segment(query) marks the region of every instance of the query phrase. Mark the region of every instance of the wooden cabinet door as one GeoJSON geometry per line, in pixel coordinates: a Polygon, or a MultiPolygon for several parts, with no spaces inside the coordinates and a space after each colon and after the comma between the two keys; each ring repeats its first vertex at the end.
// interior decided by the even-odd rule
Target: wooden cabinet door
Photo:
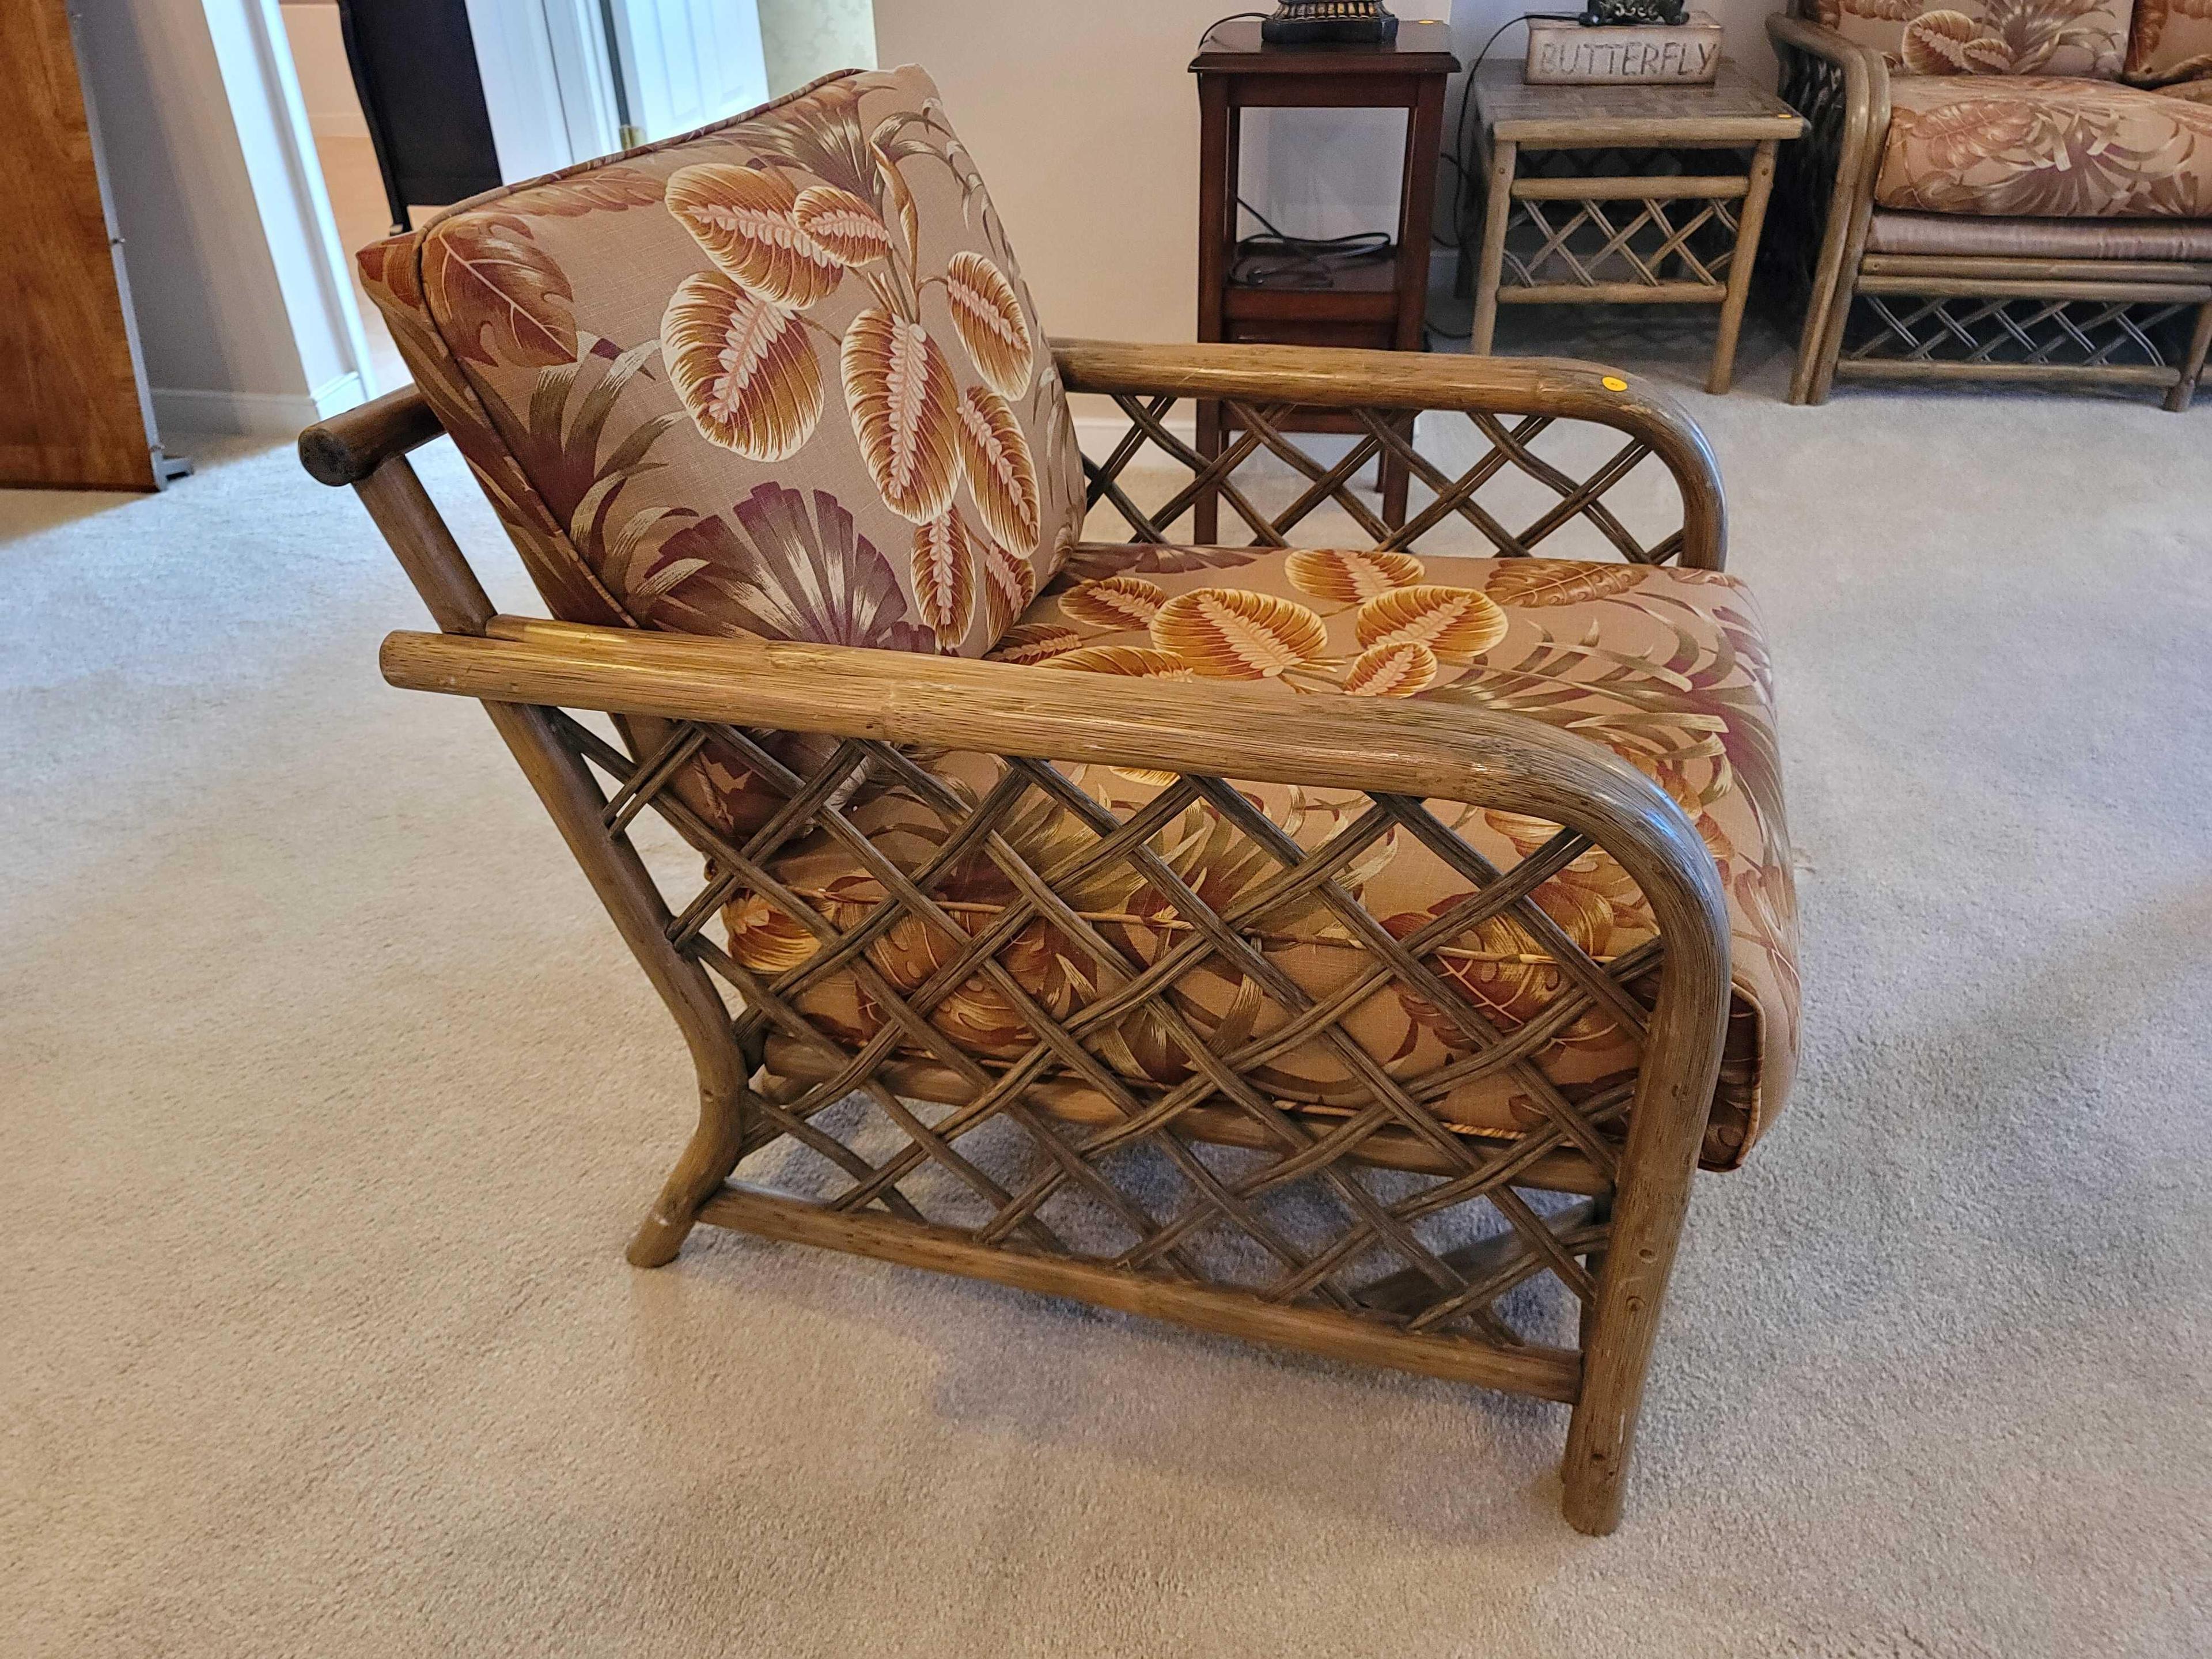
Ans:
{"type": "Polygon", "coordinates": [[[160,486],[155,435],[117,245],[65,0],[0,0],[0,485],[151,489],[160,486]]]}

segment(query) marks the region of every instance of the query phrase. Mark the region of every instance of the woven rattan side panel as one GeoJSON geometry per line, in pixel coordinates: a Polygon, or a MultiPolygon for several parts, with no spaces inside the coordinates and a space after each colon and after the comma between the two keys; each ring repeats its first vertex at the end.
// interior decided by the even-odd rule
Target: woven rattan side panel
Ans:
{"type": "Polygon", "coordinates": [[[1562,1030],[1595,1019],[1640,1034],[1659,952],[1656,941],[1609,963],[1584,955],[1531,896],[1590,848],[1566,830],[1504,870],[1469,847],[1424,802],[1378,793],[1320,846],[1304,849],[1222,778],[1174,777],[1140,810],[1119,817],[1051,763],[1000,758],[989,787],[956,785],[926,758],[866,740],[802,744],[719,724],[673,725],[640,763],[580,720],[557,714],[556,732],[608,781],[604,828],[622,836],[651,810],[696,854],[690,891],[669,895],[669,939],[735,993],[735,1039],[757,1073],[738,1178],[833,1212],[891,1218],[975,1243],[1329,1313],[1446,1347],[1571,1359],[1576,1305],[1590,1298],[1630,1083],[1570,1091],[1553,1085],[1532,1058],[1562,1030]],[[1454,865],[1468,891],[1419,930],[1397,936],[1361,906],[1348,872],[1385,836],[1413,837],[1454,865]],[[1457,1033],[1449,1062],[1413,1076],[1370,1054],[1340,1029],[1351,1009],[1376,995],[1408,996],[1457,1033]],[[1319,998],[1290,977],[1258,943],[1288,913],[1321,914],[1362,951],[1362,969],[1319,998]],[[1534,949],[1549,998],[1510,1022],[1471,989],[1468,966],[1501,919],[1534,949]],[[1476,1138],[1440,1120],[1434,1103],[1461,1081],[1485,1073],[1510,1076],[1533,1106],[1529,1131],[1510,1140],[1476,1138]],[[1310,1041],[1329,1045],[1358,1085],[1358,1103],[1323,1108],[1277,1097],[1265,1082],[1272,1056],[1310,1041]],[[1234,848],[1247,877],[1232,895],[1202,893],[1170,849],[1168,830],[1197,818],[1234,848]],[[687,800],[702,765],[745,772],[780,801],[740,833],[687,800]],[[794,848],[837,847],[866,877],[869,902],[844,904],[798,891],[779,873],[794,848]],[[929,833],[874,840],[861,823],[890,791],[929,833]],[[813,1012],[810,992],[836,979],[854,987],[860,1021],[813,1012]],[[1201,974],[1236,982],[1231,1015],[1188,991],[1201,974]],[[967,1041],[983,1006],[998,1024],[998,1042],[967,1041]],[[1537,1279],[1565,1285],[1565,1297],[1522,1290],[1537,1279]],[[735,916],[745,942],[733,951],[722,921],[735,916]]]}

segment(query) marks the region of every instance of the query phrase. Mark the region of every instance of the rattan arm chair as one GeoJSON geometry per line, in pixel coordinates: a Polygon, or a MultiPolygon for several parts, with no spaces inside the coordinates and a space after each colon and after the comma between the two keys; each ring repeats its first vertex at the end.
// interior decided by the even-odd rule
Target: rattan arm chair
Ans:
{"type": "MultiPolygon", "coordinates": [[[[1766,24],[1780,65],[1780,94],[1809,120],[1806,139],[1784,149],[1765,250],[1807,304],[1790,398],[1795,404],[1824,404],[1838,379],[2145,386],[2163,390],[2165,408],[2176,413],[2189,408],[2212,345],[2212,259],[2082,257],[2072,234],[2095,224],[2135,226],[2142,221],[2041,221],[2051,240],[2031,252],[1976,252],[1988,224],[1970,215],[1890,214],[1875,201],[1892,118],[1891,70],[1881,53],[1802,15],[1772,14],[1766,24]],[[1885,217],[1941,242],[1946,222],[1959,234],[1955,247],[1884,252],[1875,222],[1885,217]],[[1854,303],[1868,313],[1854,340],[1854,303]]],[[[2011,221],[2033,241],[2034,221],[2011,221]]]]}
{"type": "MultiPolygon", "coordinates": [[[[1571,1403],[1563,1507],[1576,1528],[1601,1534],[1615,1527],[1647,1369],[1721,1066],[1730,999],[1730,932],[1714,858],[1674,799],[1607,750],[1534,720],[1385,698],[1283,698],[1230,683],[1117,678],[997,662],[753,639],[703,638],[497,615],[407,458],[441,428],[411,387],[309,429],[301,453],[316,479],[356,489],[441,630],[391,635],[381,663],[392,685],[480,700],[684,1036],[698,1073],[698,1126],[629,1249],[641,1268],[668,1263],[698,1222],[953,1273],[1289,1347],[1571,1403]],[[1443,832],[1476,890],[1453,921],[1510,916],[1556,949],[1566,970],[1559,1018],[1601,1002],[1628,1011],[1642,1047],[1632,1084],[1572,1098],[1553,1091],[1528,1133],[1499,1141],[1456,1133],[1386,1067],[1364,1061],[1367,1100],[1328,1117],[1291,1113],[1186,1027],[1200,1071],[1182,1088],[1136,1089],[1097,1057],[1102,1018],[1144,1002],[1178,1022],[1158,964],[1128,963],[1000,832],[1022,790],[1089,814],[1103,850],[1146,864],[1210,945],[1294,1008],[1302,999],[1243,939],[1271,899],[1214,911],[1057,769],[1076,763],[1173,775],[1162,794],[1240,810],[1228,780],[1360,792],[1368,814],[1437,833],[1421,801],[1466,802],[1560,827],[1517,867],[1498,870],[1443,832]],[[842,1043],[799,1010],[792,981],[744,967],[685,920],[711,912],[736,875],[773,888],[763,844],[805,827],[876,857],[849,814],[850,780],[868,774],[932,789],[913,757],[954,748],[1001,757],[1009,787],[960,806],[956,840],[996,860],[1027,906],[1097,958],[1103,1000],[1065,1018],[1027,1005],[1035,1048],[1006,1066],[986,1070],[922,1019],[931,992],[875,991],[910,1042],[842,1043]],[[1656,942],[1608,966],[1582,958],[1528,895],[1591,847],[1612,854],[1648,901],[1656,942]],[[713,829],[671,783],[707,738],[734,744],[781,781],[788,810],[746,846],[713,829]],[[1127,1217],[1143,1243],[1103,1257],[1059,1239],[1040,1219],[1040,1194],[1079,1189],[1127,1217]],[[1151,1145],[1191,1182],[1191,1211],[1165,1226],[1139,1212],[1111,1184],[1115,1154],[1151,1145]],[[1576,1346],[1522,1340],[1493,1310],[1523,1282],[1550,1275],[1582,1304],[1576,1346]],[[796,1142],[837,1166],[854,1183],[829,1200],[731,1179],[747,1159],[796,1142]],[[628,826],[649,808],[708,861],[706,891],[668,896],[632,842],[628,826]],[[1297,1180],[1334,1194],[1344,1224],[1317,1249],[1254,1212],[1263,1196],[1297,1180]],[[902,1195],[896,1176],[927,1167],[981,1194],[993,1220],[975,1228],[931,1224],[902,1195]],[[1041,1173],[1016,1192],[962,1157],[968,1135],[993,1118],[1030,1133],[1041,1173]],[[1194,1248],[1206,1226],[1231,1221],[1276,1258],[1261,1288],[1216,1279],[1194,1248]],[[901,1157],[862,1156],[823,1126],[856,1094],[905,1131],[901,1157]],[[1423,1218],[1486,1202],[1507,1224],[1474,1243],[1432,1250],[1414,1231],[1423,1218]],[[1380,1243],[1407,1265],[1347,1287],[1336,1271],[1380,1243]],[[1239,1179],[1197,1156],[1200,1146],[1249,1151],[1239,1179]],[[617,716],[635,755],[572,710],[617,716]],[[927,1123],[919,1101],[955,1105],[927,1123]]],[[[1407,449],[1408,463],[1460,509],[1553,419],[1615,428],[1627,444],[1588,482],[1553,477],[1569,519],[1585,519],[1639,458],[1656,453],[1680,490],[1682,529],[1637,556],[1717,571],[1725,532],[1712,457],[1687,418],[1626,377],[1575,364],[1230,346],[1121,346],[1060,340],[1052,352],[1068,391],[1116,397],[1201,486],[1228,479],[1164,423],[1175,399],[1217,398],[1254,417],[1245,443],[1280,443],[1284,415],[1325,408],[1367,422],[1366,457],[1404,439],[1413,410],[1462,411],[1493,438],[1490,455],[1458,481],[1407,449]]],[[[1351,831],[1315,851],[1284,850],[1273,894],[1318,896],[1397,973],[1443,1000],[1451,990],[1352,900],[1341,880],[1351,831]]],[[[933,916],[932,879],[872,864],[910,916],[933,916]]],[[[937,981],[984,973],[1017,916],[988,931],[937,981]]],[[[859,966],[884,917],[842,938],[825,923],[823,953],[859,966]]],[[[1092,503],[1116,496],[1127,445],[1087,465],[1092,503]]],[[[1345,500],[1346,471],[1302,460],[1345,500]]]]}

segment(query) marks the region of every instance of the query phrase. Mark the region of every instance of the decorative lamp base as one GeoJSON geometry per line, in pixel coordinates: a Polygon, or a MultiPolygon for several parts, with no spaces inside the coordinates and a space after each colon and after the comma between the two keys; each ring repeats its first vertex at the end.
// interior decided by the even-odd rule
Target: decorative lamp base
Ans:
{"type": "Polygon", "coordinates": [[[1389,44],[1396,40],[1399,18],[1373,0],[1288,0],[1261,23],[1261,40],[1269,46],[1389,44]]]}

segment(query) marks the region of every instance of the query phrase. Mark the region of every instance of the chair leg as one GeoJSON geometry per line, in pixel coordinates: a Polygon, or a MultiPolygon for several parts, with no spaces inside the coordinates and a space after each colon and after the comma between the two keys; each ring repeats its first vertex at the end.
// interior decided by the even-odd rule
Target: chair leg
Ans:
{"type": "MultiPolygon", "coordinates": [[[[1589,1349],[1595,1327],[1597,1302],[1594,1298],[1583,1304],[1580,1315],[1579,1344],[1585,1351],[1589,1349]]],[[[1601,1249],[1589,1252],[1582,1260],[1594,1285],[1601,1281],[1606,1253],[1601,1249]]],[[[1600,1200],[1591,1218],[1599,1221],[1610,1220],[1610,1203],[1600,1200]]]]}
{"type": "Polygon", "coordinates": [[[2166,397],[2165,408],[2171,412],[2183,412],[2188,410],[2207,362],[2208,349],[2212,349],[2212,302],[2208,302],[2198,308],[2189,348],[2180,368],[2179,378],[2166,397]]]}
{"type": "MultiPolygon", "coordinates": [[[[1583,1374],[1562,1468],[1565,1516],[1577,1530],[1597,1536],[1610,1534],[1621,1519],[1626,1474],[1658,1322],[1686,1210],[1704,1123],[1704,1109],[1662,1115],[1657,1109],[1632,1121],[1593,1306],[1585,1315],[1583,1374]]],[[[1674,1088],[1647,1073],[1639,1091],[1636,1111],[1668,1094],[1710,1100],[1711,1083],[1681,1079],[1674,1088]]]]}
{"type": "Polygon", "coordinates": [[[675,951],[667,936],[671,916],[656,886],[627,837],[610,830],[604,817],[606,801],[580,757],[558,738],[544,708],[490,702],[483,705],[546,807],[599,897],[683,1032],[700,1083],[700,1121],[655,1205],[626,1251],[630,1263],[640,1267],[660,1267],[674,1258],[696,1221],[699,1208],[726,1180],[740,1156],[750,1066],[733,1034],[728,1012],[701,965],[675,951]]]}
{"type": "MultiPolygon", "coordinates": [[[[1650,1287],[1649,1274],[1632,1271],[1640,1260],[1648,1268],[1654,1247],[1631,1245],[1617,1225],[1598,1280],[1596,1301],[1584,1313],[1583,1391],[1572,1415],[1562,1469],[1564,1517],[1578,1531],[1598,1536],[1612,1534],[1621,1520],[1627,1472],[1657,1322],[1657,1302],[1665,1285],[1663,1270],[1657,1277],[1658,1293],[1650,1287]]],[[[1671,1266],[1672,1239],[1662,1254],[1671,1266]]]]}
{"type": "MultiPolygon", "coordinates": [[[[749,1062],[734,1036],[728,1012],[702,966],[673,949],[666,934],[671,917],[652,878],[626,837],[609,829],[605,799],[583,761],[559,736],[546,708],[487,701],[484,708],[549,813],[603,905],[672,1014],[685,1039],[700,1082],[700,1121],[653,1209],[629,1245],[628,1259],[641,1268],[663,1265],[676,1255],[703,1204],[727,1177],[741,1153],[749,1062]]],[[[359,493],[440,626],[448,633],[482,634],[494,608],[404,455],[390,458],[358,486],[359,493]]]]}
{"type": "Polygon", "coordinates": [[[1833,300],[1832,286],[1824,290],[1817,287],[1808,306],[1787,399],[1793,405],[1804,405],[1821,401],[1812,395],[1821,355],[1825,348],[1828,331],[1829,307],[1833,300]]]}
{"type": "Polygon", "coordinates": [[[660,1194],[628,1247],[625,1256],[631,1265],[644,1270],[661,1267],[674,1260],[697,1220],[700,1208],[726,1182],[741,1157],[744,1124],[744,1091],[733,1095],[711,1083],[702,1082],[700,1121],[660,1194]]]}

